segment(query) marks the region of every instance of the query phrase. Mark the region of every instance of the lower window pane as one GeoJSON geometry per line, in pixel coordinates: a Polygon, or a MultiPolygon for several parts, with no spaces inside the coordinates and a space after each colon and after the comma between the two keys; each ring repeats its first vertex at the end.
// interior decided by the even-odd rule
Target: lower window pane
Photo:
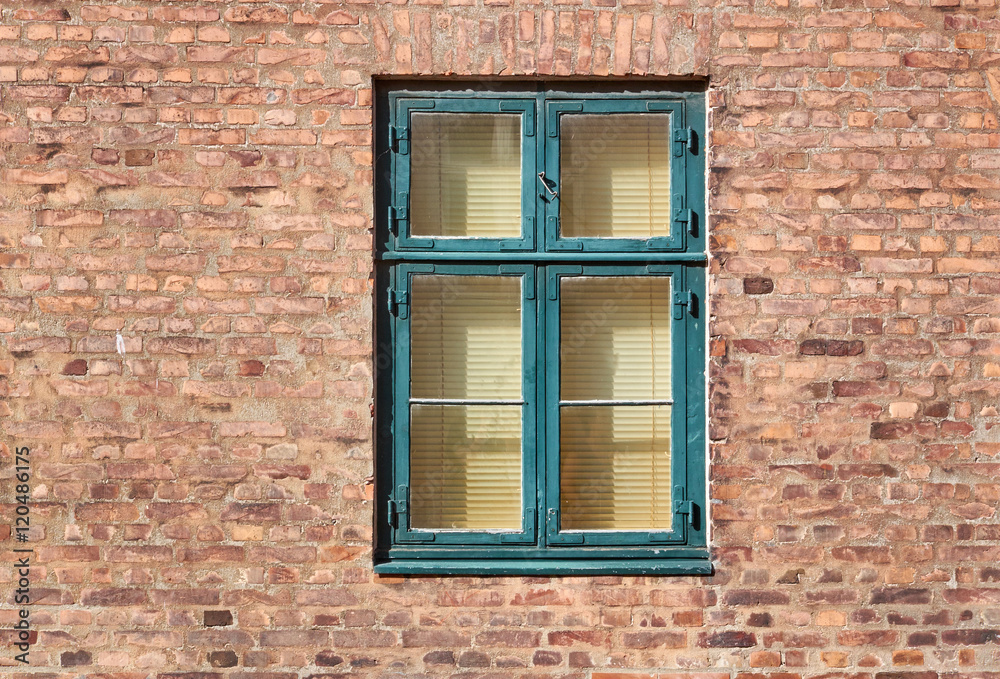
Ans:
{"type": "Polygon", "coordinates": [[[563,406],[560,412],[560,470],[561,528],[565,530],[662,530],[671,528],[673,514],[671,505],[670,406],[613,405],[609,406],[563,406]]]}
{"type": "Polygon", "coordinates": [[[412,405],[411,410],[410,439],[410,497],[411,527],[420,529],[521,530],[521,405],[412,405]]]}

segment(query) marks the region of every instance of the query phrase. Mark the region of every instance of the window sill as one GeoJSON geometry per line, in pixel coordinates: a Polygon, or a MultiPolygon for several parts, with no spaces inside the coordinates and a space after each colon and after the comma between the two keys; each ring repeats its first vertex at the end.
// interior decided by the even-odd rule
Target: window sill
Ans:
{"type": "Polygon", "coordinates": [[[375,574],[420,576],[447,575],[457,576],[478,575],[486,576],[501,575],[544,576],[665,575],[712,575],[714,571],[708,550],[685,548],[683,557],[662,554],[658,556],[633,556],[624,552],[616,557],[567,559],[554,556],[534,558],[497,558],[484,555],[461,559],[442,559],[413,557],[401,558],[391,558],[374,565],[375,574]]]}

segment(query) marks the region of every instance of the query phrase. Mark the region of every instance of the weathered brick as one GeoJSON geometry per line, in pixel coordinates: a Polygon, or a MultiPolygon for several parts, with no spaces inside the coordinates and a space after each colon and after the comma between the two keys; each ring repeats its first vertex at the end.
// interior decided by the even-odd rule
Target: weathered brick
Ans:
{"type": "Polygon", "coordinates": [[[261,632],[260,643],[262,647],[288,647],[325,645],[329,638],[329,632],[321,630],[266,630],[261,632]]]}
{"type": "Polygon", "coordinates": [[[899,679],[996,679],[998,445],[992,442],[1000,368],[1000,214],[995,105],[999,86],[994,0],[744,6],[634,0],[510,2],[118,3],[90,0],[84,4],[23,2],[0,11],[0,136],[6,192],[0,197],[0,426],[9,447],[32,446],[32,531],[33,660],[77,674],[158,675],[158,679],[273,679],[381,674],[672,679],[794,679],[809,676],[899,679]],[[374,334],[372,297],[390,267],[373,252],[385,242],[385,176],[403,156],[386,150],[386,89],[456,86],[474,99],[508,90],[498,75],[582,90],[671,89],[670,81],[707,82],[708,129],[690,159],[709,161],[708,199],[687,239],[707,237],[709,294],[694,309],[709,334],[709,503],[692,497],[711,529],[714,576],[381,576],[371,570],[386,538],[381,458],[371,438],[387,428],[372,386],[392,370],[374,334]]]}

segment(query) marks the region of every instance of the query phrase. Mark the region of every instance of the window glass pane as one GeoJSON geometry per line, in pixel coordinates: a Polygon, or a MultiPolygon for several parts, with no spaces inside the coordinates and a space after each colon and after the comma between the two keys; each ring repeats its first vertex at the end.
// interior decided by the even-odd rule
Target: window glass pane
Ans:
{"type": "Polygon", "coordinates": [[[470,276],[418,275],[413,277],[411,288],[411,398],[519,400],[522,392],[521,347],[521,278],[509,276],[470,276]]]}
{"type": "Polygon", "coordinates": [[[672,526],[670,451],[670,406],[565,406],[560,409],[560,466],[561,528],[568,530],[637,530],[668,529],[672,526]]]}
{"type": "Polygon", "coordinates": [[[561,146],[560,155],[560,230],[563,237],[645,238],[669,235],[671,198],[670,175],[671,150],[670,135],[670,116],[666,114],[612,114],[608,115],[563,115],[560,119],[561,146]]]}
{"type": "Polygon", "coordinates": [[[671,298],[669,277],[567,277],[560,279],[560,361],[560,400],[667,400],[671,398],[671,298]]]}
{"type": "Polygon", "coordinates": [[[413,113],[411,117],[411,173],[410,180],[411,234],[415,236],[474,237],[521,237],[521,123],[519,114],[413,113]]]}
{"type": "Polygon", "coordinates": [[[519,530],[521,526],[521,406],[412,405],[411,409],[410,442],[410,498],[412,527],[424,529],[498,529],[519,530]]]}

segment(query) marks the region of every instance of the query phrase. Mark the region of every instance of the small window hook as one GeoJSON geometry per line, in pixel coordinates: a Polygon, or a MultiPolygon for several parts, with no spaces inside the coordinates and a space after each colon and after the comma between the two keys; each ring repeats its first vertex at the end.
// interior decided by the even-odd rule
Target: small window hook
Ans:
{"type": "Polygon", "coordinates": [[[552,198],[558,198],[560,194],[551,187],[555,185],[553,181],[546,179],[544,171],[538,173],[538,176],[542,183],[545,189],[552,198]]]}

